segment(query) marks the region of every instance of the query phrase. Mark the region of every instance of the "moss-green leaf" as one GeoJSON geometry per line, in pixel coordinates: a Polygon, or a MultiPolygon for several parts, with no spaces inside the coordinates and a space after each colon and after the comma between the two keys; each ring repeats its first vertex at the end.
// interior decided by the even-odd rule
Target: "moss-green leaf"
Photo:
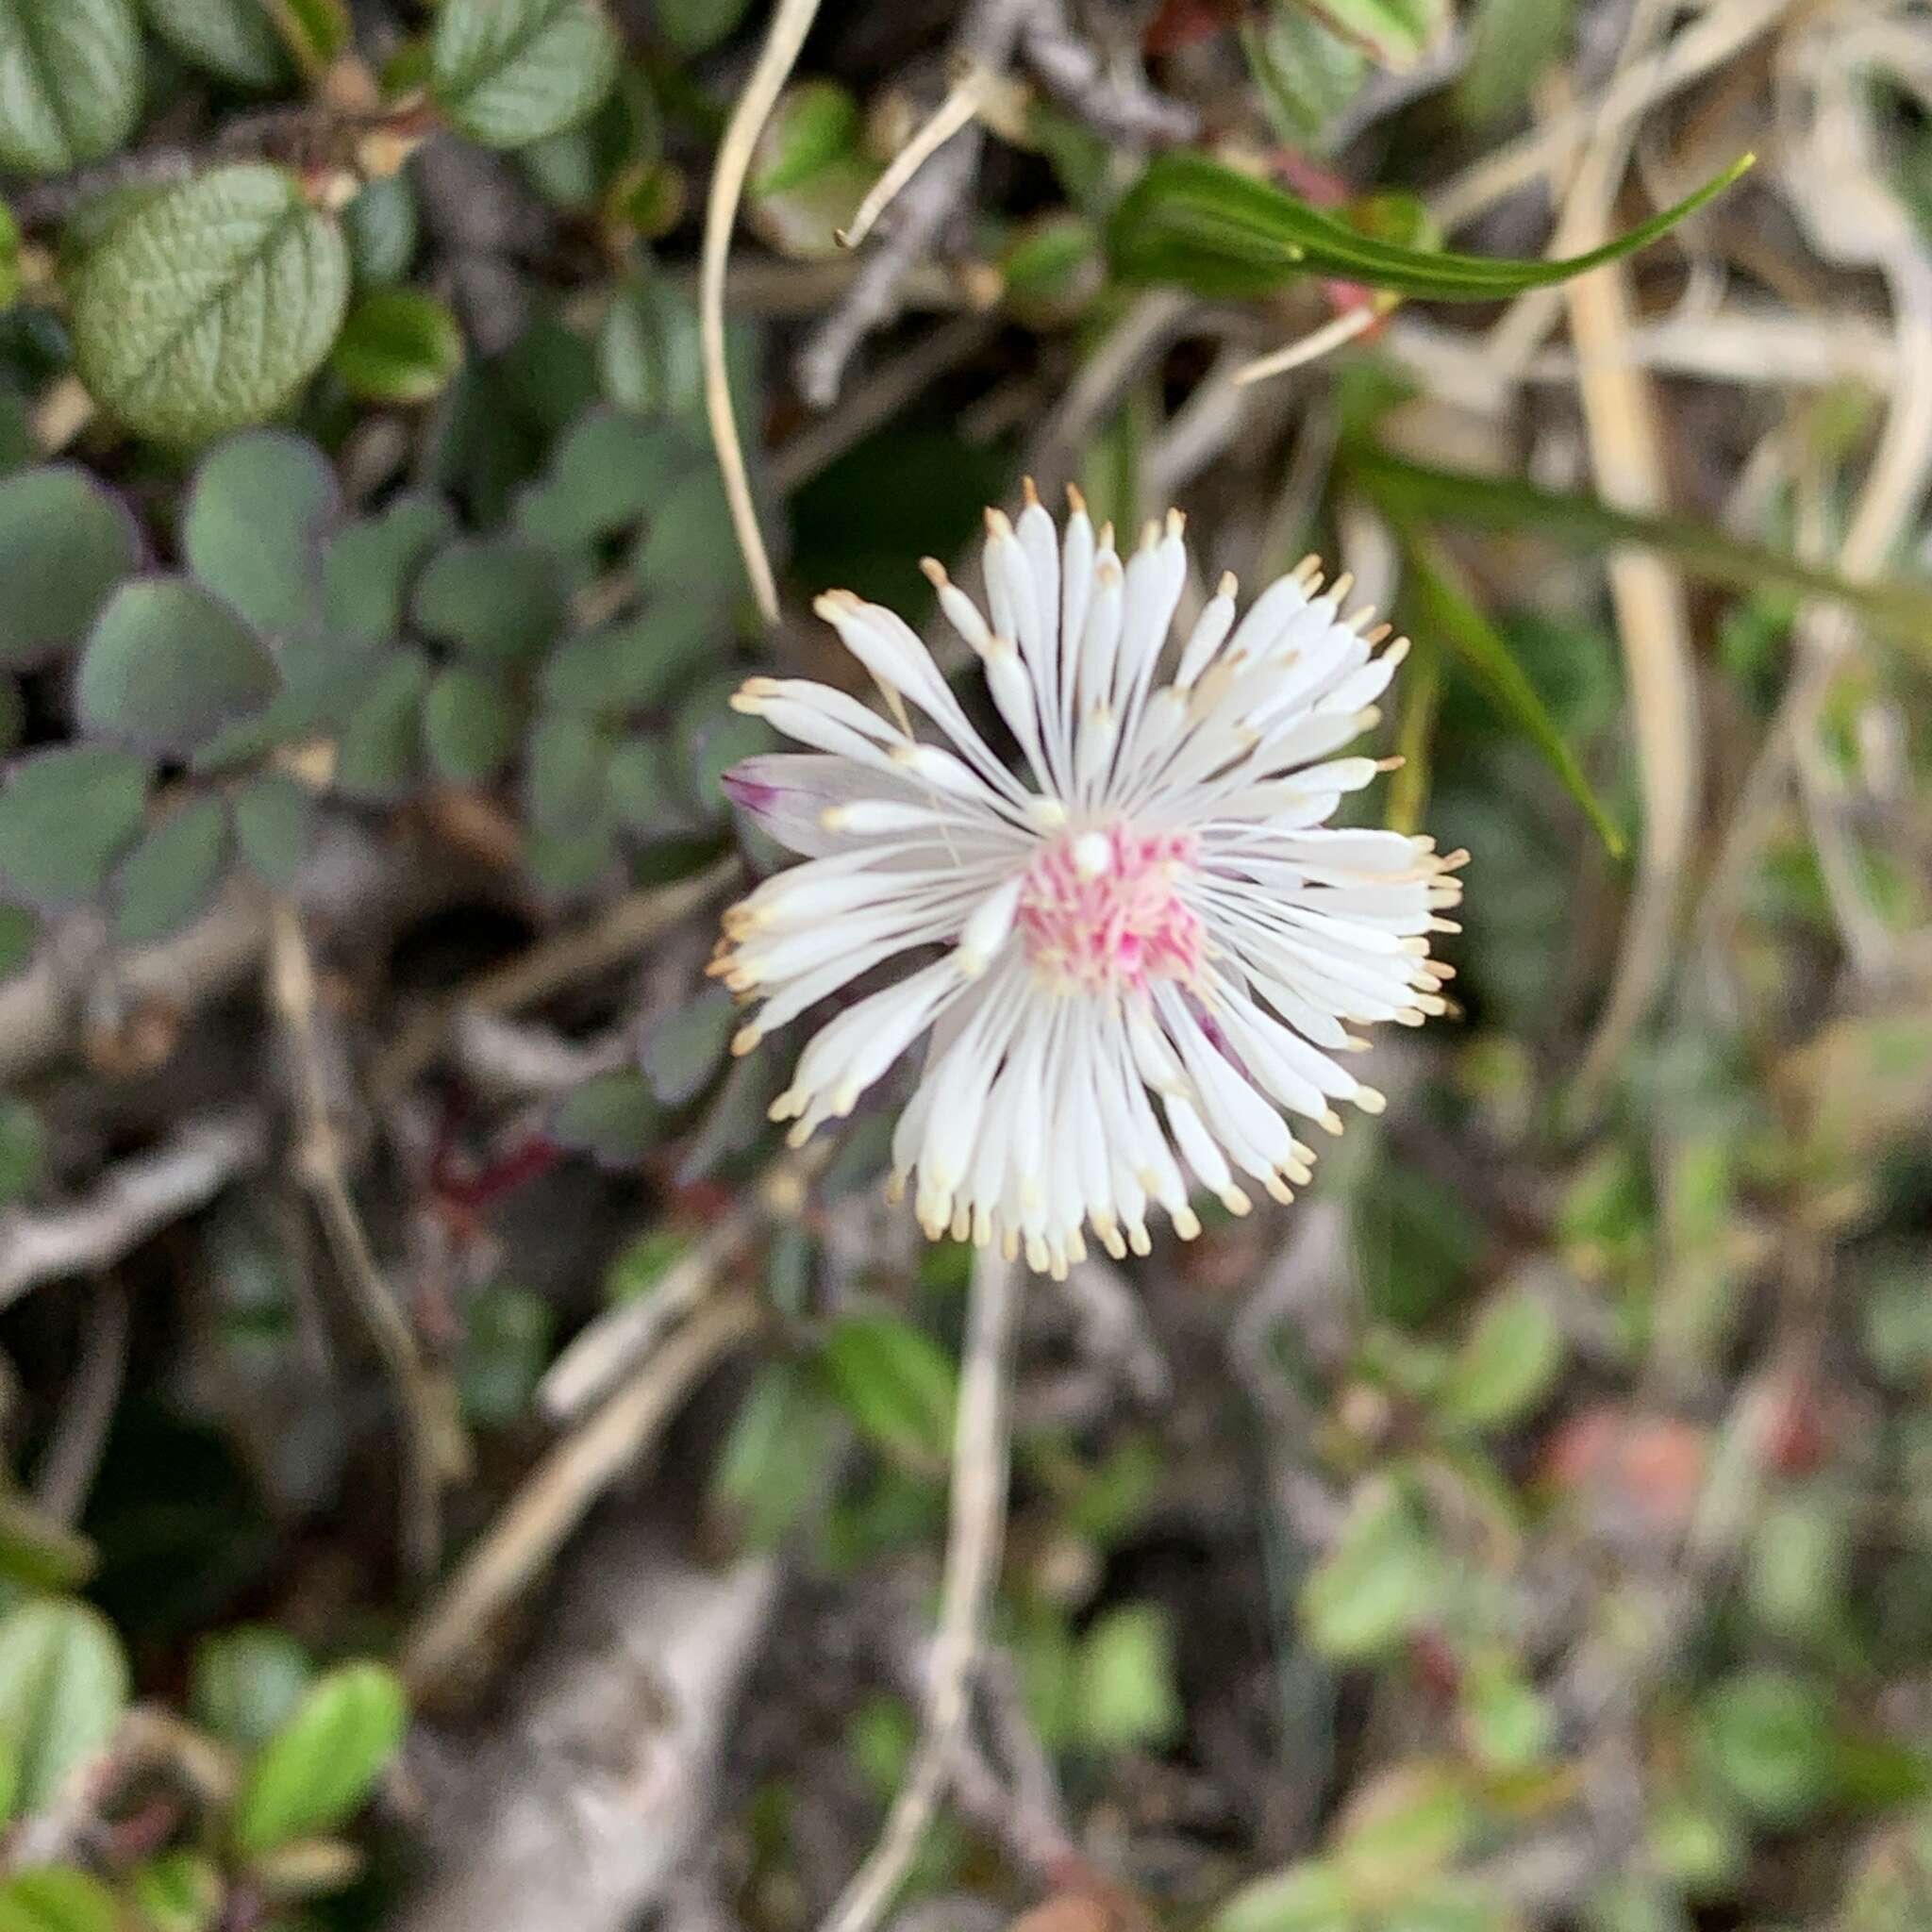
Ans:
{"type": "Polygon", "coordinates": [[[252,431],[234,437],[213,449],[200,465],[182,518],[183,558],[199,581],[225,600],[258,630],[270,635],[300,632],[319,624],[322,612],[322,545],[342,512],[334,467],[316,446],[303,439],[276,431],[252,431]]]}
{"type": "Polygon", "coordinates": [[[194,1720],[230,1746],[252,1752],[288,1723],[315,1681],[316,1673],[304,1648],[284,1631],[265,1626],[243,1626],[205,1639],[194,1652],[189,1705],[194,1720]]]}
{"type": "Polygon", "coordinates": [[[247,783],[233,798],[230,808],[238,854],[263,882],[275,888],[291,884],[308,852],[314,830],[313,797],[291,776],[270,772],[247,783]]]}
{"type": "Polygon", "coordinates": [[[394,793],[417,768],[421,707],[431,675],[422,654],[405,649],[387,656],[374,673],[363,694],[352,710],[339,744],[336,778],[341,791],[351,796],[382,797],[394,793]]]}
{"type": "Polygon", "coordinates": [[[263,1749],[238,1795],[232,1824],[233,1842],[243,1856],[257,1856],[297,1839],[332,1831],[358,1811],[401,1743],[408,1719],[406,1696],[394,1674],[373,1662],[340,1666],[318,1681],[263,1749]]]}
{"type": "Polygon", "coordinates": [[[414,620],[424,632],[483,663],[505,666],[533,657],[548,646],[563,628],[566,616],[565,597],[551,558],[532,545],[508,538],[464,540],[447,545],[428,563],[416,586],[412,606],[414,620]]]}
{"type": "Polygon", "coordinates": [[[81,658],[77,689],[79,717],[88,730],[165,756],[186,758],[225,727],[263,711],[280,687],[275,665],[256,635],[225,605],[184,578],[159,577],[133,581],[117,592],[98,620],[81,658]]]}
{"type": "Polygon", "coordinates": [[[952,1440],[957,1378],[951,1362],[928,1336],[895,1314],[857,1313],[839,1319],[828,1330],[818,1360],[831,1391],[863,1434],[888,1455],[925,1474],[945,1468],[952,1440]]]}
{"type": "Polygon", "coordinates": [[[140,557],[140,535],[126,508],[76,467],[55,465],[21,471],[0,482],[0,667],[26,667],[80,641],[112,590],[135,568],[140,557]]]}
{"type": "Polygon", "coordinates": [[[150,775],[145,761],[128,753],[103,747],[82,746],[38,754],[16,764],[0,794],[0,890],[35,907],[51,910],[87,898],[100,888],[113,860],[132,839],[141,823],[150,775]]]}
{"type": "Polygon", "coordinates": [[[425,741],[431,767],[441,775],[458,784],[484,784],[499,772],[514,745],[518,718],[516,707],[498,681],[467,665],[448,666],[438,675],[426,696],[424,715],[425,741]]]}
{"type": "Polygon", "coordinates": [[[181,928],[206,908],[224,874],[227,854],[227,812],[219,797],[208,795],[195,799],[158,822],[133,847],[115,874],[113,896],[114,933],[131,945],[156,941],[181,928]]]}
{"type": "Polygon", "coordinates": [[[19,1754],[19,1803],[25,1811],[35,1811],[52,1800],[70,1772],[106,1747],[128,1701],[128,1669],[118,1637],[98,1611],[72,1601],[42,1600],[24,1603],[0,1619],[0,1730],[11,1738],[19,1754]]]}
{"type": "Polygon", "coordinates": [[[438,14],[431,54],[431,89],[436,99],[456,127],[483,144],[511,149],[555,134],[586,119],[603,100],[617,72],[618,49],[615,33],[597,0],[446,0],[438,14]]]}
{"type": "Polygon", "coordinates": [[[325,625],[331,635],[372,643],[392,642],[400,635],[415,577],[430,556],[455,532],[455,519],[446,502],[434,495],[411,495],[398,498],[383,515],[350,525],[332,541],[324,564],[325,625]]]}
{"type": "Polygon", "coordinates": [[[213,1862],[198,1852],[182,1849],[166,1853],[138,1869],[128,1880],[128,1892],[154,1932],[209,1932],[221,1917],[225,1889],[221,1874],[213,1862]]]}
{"type": "Polygon", "coordinates": [[[156,33],[182,58],[242,88],[262,92],[279,87],[294,77],[293,61],[265,0],[143,0],[156,33]]]}
{"type": "Polygon", "coordinates": [[[1561,1369],[1565,1345],[1559,1322],[1545,1301],[1526,1292],[1507,1292],[1489,1303],[1452,1364],[1439,1400],[1444,1417],[1463,1428],[1489,1428],[1511,1422],[1525,1414],[1546,1392],[1561,1369]]]}
{"type": "Polygon", "coordinates": [[[453,311],[438,298],[409,289],[379,290],[364,297],[353,309],[330,358],[334,372],[353,395],[370,402],[396,405],[420,404],[433,399],[444,391],[461,368],[464,353],[463,336],[453,311]]]}
{"type": "MultiPolygon", "coordinates": [[[[46,1130],[37,1110],[25,1100],[15,1095],[0,1094],[0,1208],[23,1198],[38,1182],[45,1162],[46,1130]]],[[[7,1514],[8,1499],[0,1491],[0,1574],[10,1572],[7,1558],[14,1528],[7,1514]]]]}
{"type": "Polygon", "coordinates": [[[123,1920],[113,1896],[97,1879],[76,1869],[56,1866],[26,1870],[0,1883],[0,1932],[119,1932],[123,1920]]]}
{"type": "Polygon", "coordinates": [[[221,168],[146,201],[116,226],[80,266],[74,293],[75,351],[80,375],[100,404],[135,432],[175,443],[193,442],[262,420],[285,405],[322,363],[341,325],[351,280],[346,244],[337,219],[307,205],[293,177],[271,165],[244,164],[221,168]]]}
{"type": "Polygon", "coordinates": [[[561,1100],[552,1117],[550,1135],[562,1146],[590,1155],[611,1166],[634,1165],[648,1154],[659,1137],[661,1115],[641,1074],[626,1071],[599,1075],[579,1085],[561,1100]]]}
{"type": "Polygon", "coordinates": [[[1117,209],[1108,235],[1116,267],[1129,280],[1178,282],[1207,295],[1259,294],[1302,273],[1334,275],[1405,294],[1441,300],[1487,301],[1565,280],[1627,255],[1662,236],[1729,185],[1751,164],[1747,156],[1678,204],[1588,254],[1558,260],[1513,260],[1408,249],[1360,232],[1284,192],[1195,152],[1158,157],[1117,209]]]}
{"type": "Polygon", "coordinates": [[[1363,1490],[1351,1510],[1336,1544],[1309,1577],[1301,1597],[1302,1621],[1311,1642],[1327,1654],[1345,1660],[1372,1656],[1399,1640],[1437,1605],[1443,1569],[1426,1526],[1400,1491],[1379,1483],[1363,1490]]]}
{"type": "Polygon", "coordinates": [[[1129,1602],[1104,1612],[1082,1637],[1077,1658],[1075,1681],[1076,1725],[1082,1741],[1095,1750],[1112,1751],[1170,1742],[1182,1726],[1183,1715],[1175,1682],[1174,1634],[1171,1623],[1157,1604],[1129,1602]]]}
{"type": "Polygon", "coordinates": [[[0,0],[0,165],[24,173],[45,174],[71,170],[119,148],[133,130],[141,108],[142,62],[138,22],[130,0],[0,0]]]}

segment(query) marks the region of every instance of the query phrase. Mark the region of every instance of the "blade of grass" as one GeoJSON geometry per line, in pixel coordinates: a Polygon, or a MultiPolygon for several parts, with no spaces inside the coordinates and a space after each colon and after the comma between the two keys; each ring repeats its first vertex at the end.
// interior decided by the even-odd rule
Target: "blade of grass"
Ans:
{"type": "Polygon", "coordinates": [[[1502,637],[1474,603],[1457,567],[1436,539],[1398,504],[1385,498],[1378,501],[1404,552],[1409,593],[1419,626],[1461,656],[1501,706],[1533,741],[1591,820],[1608,851],[1620,858],[1627,848],[1624,834],[1602,805],[1575,756],[1502,637]]]}

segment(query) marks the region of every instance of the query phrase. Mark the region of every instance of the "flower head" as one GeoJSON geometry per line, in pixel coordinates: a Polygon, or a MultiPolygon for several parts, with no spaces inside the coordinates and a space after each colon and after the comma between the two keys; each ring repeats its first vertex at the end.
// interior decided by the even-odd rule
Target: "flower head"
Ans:
{"type": "Polygon", "coordinates": [[[1191,1237],[1191,1177],[1239,1214],[1251,1205],[1241,1175],[1286,1202],[1315,1158],[1283,1115],[1341,1130],[1335,1103],[1383,1107],[1338,1058],[1367,1044],[1349,1026],[1441,1013],[1448,968],[1428,958],[1428,933],[1449,930],[1461,858],[1394,831],[1326,828],[1342,794],[1368,784],[1378,764],[1337,753],[1378,717],[1373,708],[1407,647],[1341,608],[1348,579],[1324,590],[1312,559],[1268,589],[1237,624],[1233,578],[1205,606],[1158,682],[1188,569],[1180,516],[1173,513],[1124,561],[1074,495],[1063,536],[1030,491],[1019,524],[989,511],[985,613],[928,558],[943,613],[981,659],[992,703],[1017,748],[1024,783],[969,716],[919,638],[892,612],[840,591],[816,607],[882,691],[888,716],[817,682],[755,677],[733,702],[810,750],[752,758],[725,778],[732,798],[806,862],[772,876],[728,912],[713,973],[758,1007],[733,1041],[738,1053],[886,961],[905,970],[819,1028],[773,1109],[799,1143],[825,1120],[844,1115],[908,1048],[925,1039],[923,1074],[893,1132],[894,1189],[910,1186],[925,1232],[992,1241],[1056,1274],[1084,1256],[1087,1227],[1113,1255],[1146,1251],[1151,1203],[1191,1237]],[[945,741],[918,737],[914,711],[945,741]]]}

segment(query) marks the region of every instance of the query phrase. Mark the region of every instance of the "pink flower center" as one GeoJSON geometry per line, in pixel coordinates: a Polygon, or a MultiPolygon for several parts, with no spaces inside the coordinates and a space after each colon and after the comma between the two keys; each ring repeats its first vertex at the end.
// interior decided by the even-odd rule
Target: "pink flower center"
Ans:
{"type": "Polygon", "coordinates": [[[1067,835],[1043,848],[1026,874],[1016,918],[1034,969],[1063,988],[1095,991],[1142,989],[1151,978],[1190,979],[1198,971],[1204,952],[1202,922],[1176,889],[1194,855],[1194,840],[1187,833],[1140,833],[1124,823],[1067,835]]]}

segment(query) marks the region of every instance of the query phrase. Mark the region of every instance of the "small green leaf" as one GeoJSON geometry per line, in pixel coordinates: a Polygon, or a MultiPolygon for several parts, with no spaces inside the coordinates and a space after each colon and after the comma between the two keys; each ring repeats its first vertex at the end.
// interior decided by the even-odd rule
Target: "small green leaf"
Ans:
{"type": "Polygon", "coordinates": [[[7,588],[0,605],[0,667],[28,668],[81,640],[113,589],[137,567],[142,548],[138,530],[126,508],[83,471],[64,464],[23,470],[0,481],[0,583],[7,588]]]}
{"type": "Polygon", "coordinates": [[[608,815],[605,780],[610,748],[606,737],[590,721],[570,714],[551,713],[540,718],[527,745],[525,785],[527,810],[534,828],[556,837],[584,830],[608,815]]]}
{"type": "Polygon", "coordinates": [[[265,0],[143,0],[156,33],[184,59],[242,88],[257,91],[274,90],[293,78],[294,65],[265,0]]]}
{"type": "Polygon", "coordinates": [[[1747,156],[1680,203],[1586,255],[1560,260],[1514,260],[1411,250],[1365,235],[1281,190],[1196,153],[1174,152],[1158,157],[1118,208],[1108,236],[1117,270],[1129,280],[1178,282],[1206,296],[1260,294],[1301,274],[1339,276],[1379,289],[1438,300],[1489,301],[1563,281],[1625,256],[1656,241],[1734,182],[1752,162],[1747,156]]]}
{"type": "Polygon", "coordinates": [[[341,500],[334,469],[319,448],[303,439],[276,431],[253,431],[233,437],[213,449],[200,463],[181,521],[183,558],[191,573],[258,631],[270,636],[306,631],[320,622],[322,605],[321,549],[341,516],[341,500]]]}
{"type": "Polygon", "coordinates": [[[314,802],[310,793],[293,779],[280,773],[267,773],[249,781],[231,800],[234,837],[240,856],[264,884],[284,889],[293,882],[310,847],[314,827],[314,802]]]}
{"type": "Polygon", "coordinates": [[[1241,41],[1248,66],[1275,131],[1285,141],[1323,148],[1328,125],[1360,91],[1372,69],[1362,49],[1336,36],[1322,21],[1293,6],[1279,6],[1241,24],[1241,41]]]}
{"type": "Polygon", "coordinates": [[[256,636],[226,606],[185,579],[158,577],[130,582],[116,594],[99,618],[82,655],[77,684],[78,713],[87,730],[164,756],[185,758],[226,727],[264,710],[280,688],[275,665],[256,636]]]}
{"type": "Polygon", "coordinates": [[[1532,87],[1557,54],[1574,26],[1577,0],[1476,0],[1470,27],[1469,58],[1453,96],[1461,117],[1478,126],[1490,126],[1526,104],[1532,87]]]}
{"type": "Polygon", "coordinates": [[[517,506],[517,525],[532,539],[562,551],[586,547],[637,525],[663,498],[675,481],[702,458],[694,442],[677,427],[632,414],[599,408],[580,419],[559,442],[544,478],[523,494],[517,506]]]}
{"type": "Polygon", "coordinates": [[[220,168],[142,203],[86,257],[75,280],[73,311],[76,367],[96,400],[135,432],[167,442],[192,443],[271,416],[292,397],[324,360],[342,321],[350,280],[347,248],[338,221],[307,204],[293,176],[273,166],[250,163],[220,168]]]}
{"type": "Polygon", "coordinates": [[[341,213],[356,285],[363,290],[388,288],[406,279],[415,259],[420,241],[420,218],[415,192],[407,173],[367,181],[341,213]]]}
{"type": "Polygon", "coordinates": [[[841,1416],[802,1364],[782,1360],[764,1364],[745,1397],[717,1461],[709,1491],[710,1505],[724,1516],[741,1547],[766,1552],[779,1547],[827,1489],[843,1433],[841,1416]]]}
{"type": "Polygon", "coordinates": [[[443,548],[426,566],[415,587],[411,611],[416,625],[427,635],[484,663],[507,666],[544,652],[565,627],[568,610],[552,558],[534,546],[510,538],[461,539],[443,548]]]}
{"type": "Polygon", "coordinates": [[[1082,1637],[1077,1655],[1075,1688],[1076,1728],[1081,1740],[1095,1751],[1118,1751],[1171,1743],[1182,1729],[1183,1716],[1174,1678],[1174,1636],[1171,1621],[1158,1605],[1131,1602],[1104,1612],[1082,1637]]]}
{"type": "Polygon", "coordinates": [[[124,1921],[113,1895],[99,1881],[84,1872],[68,1867],[49,1866],[24,1871],[0,1883],[0,1932],[119,1932],[124,1921]]]}
{"type": "Polygon", "coordinates": [[[350,10],[350,0],[276,0],[275,17],[277,28],[306,72],[319,75],[352,49],[355,25],[350,10]]]}
{"type": "Polygon", "coordinates": [[[554,135],[587,119],[606,96],[618,70],[618,47],[614,31],[596,0],[445,0],[438,15],[431,53],[431,91],[458,130],[487,146],[513,148],[554,135]]]}
{"type": "Polygon", "coordinates": [[[406,1697],[394,1674],[373,1662],[341,1666],[320,1678],[263,1748],[238,1794],[231,1828],[237,1851],[254,1857],[299,1839],[333,1831],[355,1815],[401,1744],[408,1719],[406,1697]]]}
{"type": "MultiPolygon", "coordinates": [[[[39,921],[26,908],[0,905],[0,980],[4,980],[24,969],[31,959],[38,938],[39,921]]],[[[4,866],[0,866],[0,877],[4,877],[4,866]]]]}
{"type": "Polygon", "coordinates": [[[736,542],[721,479],[714,466],[708,463],[684,476],[655,508],[634,557],[633,567],[645,590],[684,598],[710,596],[718,604],[741,591],[745,583],[741,555],[736,542]]]}
{"type": "Polygon", "coordinates": [[[315,1681],[316,1672],[302,1645],[283,1631],[267,1626],[243,1626],[204,1639],[194,1652],[188,1707],[196,1723],[231,1746],[247,1751],[257,1750],[287,1724],[315,1681]]]}
{"type": "Polygon", "coordinates": [[[135,1871],[128,1881],[128,1894],[153,1932],[211,1932],[225,1906],[225,1888],[219,1870],[203,1854],[186,1849],[166,1852],[135,1871]]]}
{"type": "Polygon", "coordinates": [[[1700,1736],[1710,1769],[1741,1804],[1765,1820],[1789,1824],[1804,1817],[1824,1799],[1830,1789],[1835,1743],[1829,1709],[1822,1692],[1814,1685],[1785,1673],[1765,1669],[1735,1674],[1707,1694],[1699,1714],[1700,1736]]]}
{"type": "Polygon", "coordinates": [[[393,642],[401,634],[415,577],[431,556],[455,533],[455,517],[441,497],[421,494],[399,497],[381,516],[348,525],[330,545],[324,566],[325,625],[331,636],[373,643],[393,642]]]}
{"type": "Polygon", "coordinates": [[[724,628],[719,615],[700,602],[661,598],[640,615],[608,625],[564,642],[546,658],[541,684],[546,701],[562,708],[594,712],[616,710],[626,713],[669,703],[721,646],[724,628]]]}
{"type": "Polygon", "coordinates": [[[760,137],[747,191],[753,197],[765,197],[799,188],[826,166],[862,152],[863,122],[858,105],[849,90],[832,81],[815,78],[792,86],[780,97],[760,137]]]}
{"type": "Polygon", "coordinates": [[[1607,850],[1620,857],[1626,846],[1624,833],[1605,808],[1536,689],[1516,661],[1505,641],[1469,597],[1447,553],[1398,509],[1390,514],[1407,558],[1419,621],[1461,657],[1487,685],[1494,698],[1536,746],[1590,818],[1607,850]]]}
{"type": "Polygon", "coordinates": [[[142,61],[139,25],[130,0],[0,0],[0,166],[25,174],[59,174],[98,159],[123,145],[135,127],[142,105],[142,61]]]}
{"type": "Polygon", "coordinates": [[[559,1144],[614,1167],[635,1166],[656,1146],[661,1133],[660,1112],[641,1074],[625,1071],[598,1075],[579,1085],[562,1099],[552,1116],[550,1135],[559,1144]]]}
{"type": "MultiPolygon", "coordinates": [[[[23,1098],[0,1092],[0,1208],[23,1199],[38,1183],[44,1168],[46,1150],[46,1132],[38,1111],[23,1098]]],[[[6,1524],[0,1518],[0,1536],[4,1536],[6,1524]]]]}
{"type": "Polygon", "coordinates": [[[1362,1932],[1348,1889],[1340,1874],[1329,1867],[1310,1861],[1253,1882],[1235,1894],[1213,1920],[1211,1932],[1362,1932]]]}
{"type": "Polygon", "coordinates": [[[196,798],[153,825],[124,859],[116,874],[113,889],[113,922],[116,938],[128,944],[146,944],[174,934],[206,908],[224,874],[227,854],[227,814],[221,798],[210,794],[196,798]]]}
{"type": "Polygon", "coordinates": [[[1299,4],[1323,21],[1338,36],[1359,46],[1377,62],[1399,71],[1414,65],[1449,26],[1449,0],[1299,0],[1299,4]]]}
{"type": "Polygon", "coordinates": [[[368,681],[367,691],[351,713],[339,743],[336,776],[337,786],[349,796],[378,797],[392,795],[417,768],[422,704],[432,675],[421,652],[404,650],[387,655],[368,681]]]}
{"type": "Polygon", "coordinates": [[[469,1304],[461,1353],[455,1375],[464,1420],[478,1427],[506,1427],[528,1413],[536,1387],[551,1358],[556,1311],[549,1300],[525,1290],[499,1285],[485,1291],[469,1304]]]}
{"type": "Polygon", "coordinates": [[[641,734],[620,743],[612,753],[606,773],[606,798],[618,822],[628,830],[646,835],[665,835],[687,827],[687,819],[676,802],[674,762],[668,747],[659,740],[641,734]]]}
{"type": "Polygon", "coordinates": [[[658,29],[675,50],[688,56],[705,53],[734,32],[748,11],[749,0],[657,0],[654,17],[658,29]]]}
{"type": "Polygon", "coordinates": [[[1504,1652],[1476,1660],[1466,1669],[1461,1687],[1461,1715],[1473,1749],[1488,1767],[1504,1772],[1528,1769],[1544,1759],[1555,1739],[1557,1727],[1551,1706],[1520,1674],[1516,1660],[1504,1652]]]}
{"type": "Polygon", "coordinates": [[[1453,1363],[1439,1398],[1440,1413],[1457,1425],[1473,1429],[1495,1427],[1521,1419],[1543,1397],[1560,1371],[1565,1349],[1560,1324],[1547,1304],[1537,1295],[1507,1291],[1489,1303],[1453,1363]]]}
{"type": "Polygon", "coordinates": [[[724,1061],[736,1017],[736,1006],[730,995],[714,984],[686,1004],[664,1015],[648,1029],[640,1052],[640,1063],[657,1099],[667,1108],[682,1107],[701,1093],[724,1061]]]}
{"type": "Polygon", "coordinates": [[[518,720],[516,708],[499,682],[483,673],[459,663],[441,670],[428,691],[424,709],[425,744],[431,767],[441,776],[458,785],[486,784],[501,768],[514,747],[518,720]]]}
{"type": "Polygon", "coordinates": [[[1443,1566],[1425,1524],[1401,1491],[1383,1483],[1370,1483],[1357,1494],[1336,1543],[1310,1575],[1300,1596],[1302,1620],[1309,1641],[1330,1657],[1353,1660],[1379,1654],[1403,1638],[1439,1605],[1443,1566]]]}
{"type": "Polygon", "coordinates": [[[103,1616],[89,1607],[70,1601],[40,1600],[25,1603],[0,1618],[0,1732],[11,1737],[20,1754],[20,1807],[32,1813],[54,1800],[70,1773],[103,1750],[115,1731],[128,1698],[128,1669],[118,1637],[103,1616]]]}
{"type": "Polygon", "coordinates": [[[352,394],[365,401],[394,405],[423,404],[441,394],[454,379],[464,359],[462,329],[448,306],[436,297],[408,289],[379,290],[362,298],[351,311],[330,358],[336,375],[352,394]]]}
{"type": "Polygon", "coordinates": [[[957,1382],[952,1363],[928,1336],[898,1316],[883,1313],[858,1313],[842,1317],[828,1328],[818,1359],[831,1391],[863,1434],[882,1452],[919,1473],[935,1474],[946,1466],[952,1441],[957,1382]]]}
{"type": "Polygon", "coordinates": [[[142,822],[149,778],[146,763],[129,753],[85,745],[38,754],[15,763],[0,794],[0,887],[37,907],[50,910],[85,899],[99,890],[113,860],[133,838],[142,822]]]}

